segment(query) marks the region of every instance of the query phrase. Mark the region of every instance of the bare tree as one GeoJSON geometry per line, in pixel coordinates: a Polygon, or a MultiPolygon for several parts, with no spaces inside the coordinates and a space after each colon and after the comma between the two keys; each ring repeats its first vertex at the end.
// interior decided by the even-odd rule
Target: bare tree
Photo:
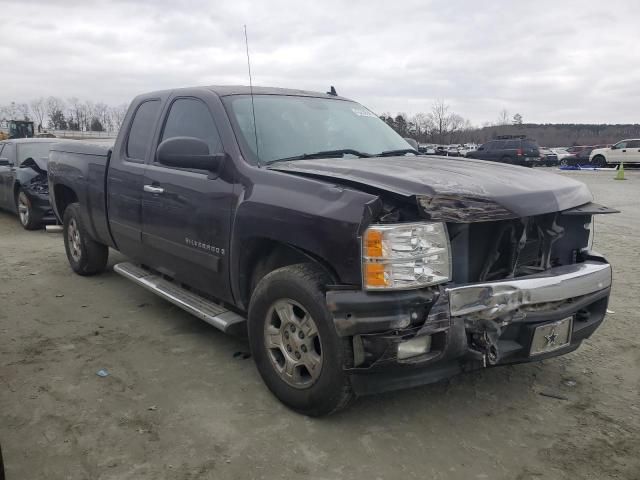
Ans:
{"type": "Polygon", "coordinates": [[[57,129],[67,129],[66,121],[64,117],[64,113],[65,105],[63,100],[57,97],[49,96],[46,101],[46,110],[47,116],[49,120],[49,124],[50,128],[57,129]]]}
{"type": "Polygon", "coordinates": [[[111,108],[110,111],[111,122],[113,126],[114,130],[118,130],[121,126],[124,120],[128,107],[126,104],[122,104],[111,108]]]}
{"type": "Polygon", "coordinates": [[[438,143],[444,143],[446,134],[448,132],[450,120],[449,111],[449,106],[442,100],[436,100],[431,109],[429,116],[434,126],[434,132],[437,136],[438,143]]]}
{"type": "Polygon", "coordinates": [[[39,98],[32,100],[30,104],[35,120],[37,123],[36,129],[37,128],[39,132],[45,126],[46,110],[46,105],[44,97],[39,97],[39,98]]]}
{"type": "Polygon", "coordinates": [[[522,125],[523,123],[523,118],[521,114],[517,113],[513,116],[513,124],[516,125],[522,125]]]}
{"type": "Polygon", "coordinates": [[[497,124],[500,125],[507,125],[511,124],[511,119],[509,113],[506,109],[502,109],[499,114],[497,124]]]}

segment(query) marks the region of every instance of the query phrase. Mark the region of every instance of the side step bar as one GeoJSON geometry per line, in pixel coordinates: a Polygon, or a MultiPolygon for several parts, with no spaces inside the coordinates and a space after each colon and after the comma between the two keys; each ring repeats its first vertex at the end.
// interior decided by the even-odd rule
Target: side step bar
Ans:
{"type": "Polygon", "coordinates": [[[188,312],[226,333],[239,334],[246,330],[246,318],[230,310],[219,304],[207,299],[176,284],[151,271],[128,262],[114,265],[114,271],[188,312]]]}

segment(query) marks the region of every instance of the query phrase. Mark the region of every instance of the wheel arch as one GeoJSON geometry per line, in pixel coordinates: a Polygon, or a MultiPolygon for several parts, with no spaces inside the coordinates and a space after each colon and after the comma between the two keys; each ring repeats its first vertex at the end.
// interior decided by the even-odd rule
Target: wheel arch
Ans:
{"type": "Polygon", "coordinates": [[[339,282],[339,276],[333,267],[327,262],[313,253],[297,246],[282,241],[264,237],[254,237],[243,240],[239,246],[240,252],[238,262],[238,275],[237,280],[238,292],[237,301],[244,309],[248,308],[251,296],[255,287],[262,278],[270,272],[282,267],[302,263],[313,263],[326,272],[333,282],[339,282]]]}
{"type": "Polygon", "coordinates": [[[53,194],[54,205],[54,209],[59,219],[62,220],[64,216],[65,211],[68,206],[73,203],[78,202],[78,196],[76,192],[71,188],[66,185],[62,184],[55,184],[53,194]]]}

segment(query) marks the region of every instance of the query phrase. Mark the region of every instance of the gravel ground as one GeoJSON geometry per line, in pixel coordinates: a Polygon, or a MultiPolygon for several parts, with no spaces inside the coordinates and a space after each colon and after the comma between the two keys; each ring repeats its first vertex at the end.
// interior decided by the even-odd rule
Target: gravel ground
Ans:
{"type": "MultiPolygon", "coordinates": [[[[598,202],[621,209],[623,213],[598,218],[595,249],[606,254],[614,266],[615,283],[608,320],[576,353],[539,363],[497,368],[463,375],[444,383],[361,399],[347,411],[325,419],[309,419],[286,410],[264,387],[251,360],[233,354],[248,351],[246,341],[227,336],[111,272],[87,279],[74,275],[68,267],[60,234],[22,231],[14,217],[0,212],[0,437],[9,479],[245,479],[249,478],[378,479],[576,479],[640,479],[640,172],[627,172],[627,182],[612,181],[613,172],[561,173],[588,182],[598,202]],[[563,399],[542,396],[539,392],[552,392],[563,399]],[[104,379],[95,373],[102,368],[110,373],[104,379]]],[[[124,258],[112,251],[110,266],[124,258]]]]}

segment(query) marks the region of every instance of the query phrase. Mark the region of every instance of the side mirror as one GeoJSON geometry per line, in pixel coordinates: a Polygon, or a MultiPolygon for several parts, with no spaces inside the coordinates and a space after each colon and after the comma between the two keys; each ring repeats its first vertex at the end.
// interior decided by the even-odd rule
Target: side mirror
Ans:
{"type": "Polygon", "coordinates": [[[210,154],[207,143],[198,138],[190,137],[173,137],[164,141],[157,147],[156,158],[159,163],[166,166],[214,171],[219,169],[227,155],[223,153],[210,154]]]}
{"type": "Polygon", "coordinates": [[[615,145],[611,145],[610,149],[613,150],[617,149],[617,146],[615,145]]]}

